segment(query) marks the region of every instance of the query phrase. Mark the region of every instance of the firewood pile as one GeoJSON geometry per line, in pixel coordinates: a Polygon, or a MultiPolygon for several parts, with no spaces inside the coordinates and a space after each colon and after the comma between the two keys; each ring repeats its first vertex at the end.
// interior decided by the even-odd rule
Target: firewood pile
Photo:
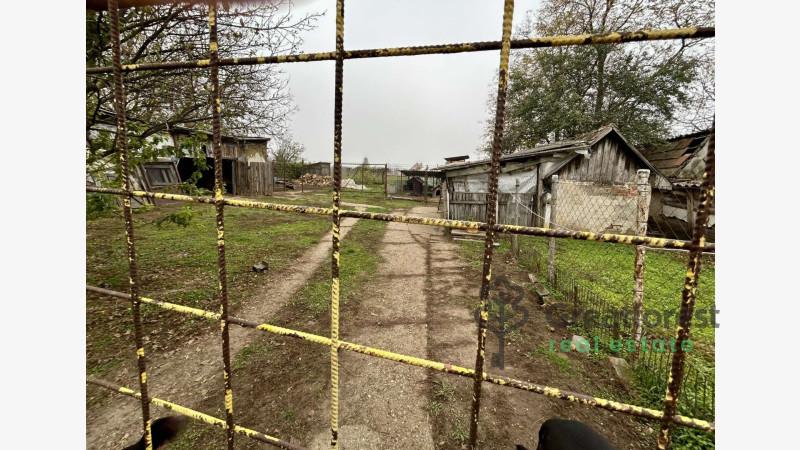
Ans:
{"type": "Polygon", "coordinates": [[[302,183],[304,185],[324,187],[332,184],[332,177],[324,176],[316,174],[307,173],[302,175],[299,179],[295,180],[294,184],[298,185],[302,183]]]}

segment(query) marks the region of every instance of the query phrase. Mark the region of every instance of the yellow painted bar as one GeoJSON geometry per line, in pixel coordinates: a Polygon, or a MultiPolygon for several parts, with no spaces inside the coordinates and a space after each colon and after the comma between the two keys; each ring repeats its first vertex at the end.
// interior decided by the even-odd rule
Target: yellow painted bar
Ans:
{"type": "MultiPolygon", "coordinates": [[[[227,430],[228,428],[226,421],[218,418],[159,398],[151,397],[149,400],[152,404],[160,406],[182,415],[189,417],[195,420],[227,430]]],[[[275,437],[250,429],[234,424],[234,432],[241,434],[259,441],[290,450],[303,450],[303,448],[281,440],[275,437]]],[[[141,393],[132,390],[126,387],[113,384],[107,381],[89,376],[85,379],[92,384],[112,390],[118,393],[139,399],[141,399],[141,393]]]]}
{"type": "MultiPolygon", "coordinates": [[[[642,41],[704,38],[715,37],[715,27],[689,27],[684,28],[657,30],[643,30],[631,32],[617,32],[600,34],[564,35],[511,40],[511,49],[539,48],[546,47],[609,44],[642,41]]],[[[352,59],[443,54],[497,50],[501,49],[501,41],[479,42],[447,44],[354,50],[344,51],[344,59],[352,59]]],[[[252,65],[336,60],[337,52],[319,52],[306,54],[281,55],[220,59],[219,66],[252,65]]],[[[210,65],[210,59],[175,61],[156,63],[147,63],[122,65],[122,72],[152,70],[163,70],[206,67],[210,65]]],[[[86,74],[111,73],[112,67],[86,67],[86,74]]]]}
{"type": "MultiPolygon", "coordinates": [[[[660,420],[663,416],[663,412],[550,387],[490,374],[484,372],[482,376],[484,380],[498,385],[510,387],[565,400],[628,414],[652,420],[660,420]]],[[[339,340],[339,348],[371,356],[466,377],[473,378],[476,371],[464,367],[410,356],[339,340]]],[[[276,334],[299,339],[331,347],[332,342],[330,338],[309,333],[271,325],[258,323],[230,316],[228,322],[248,328],[252,328],[276,334]]],[[[165,309],[215,320],[220,320],[220,314],[208,311],[141,297],[142,302],[154,305],[165,309]]],[[[706,421],[674,414],[672,423],[711,432],[715,431],[715,425],[706,421]]],[[[127,300],[131,295],[120,292],[87,285],[87,290],[127,300]]]]}
{"type": "MultiPolygon", "coordinates": [[[[574,232],[544,228],[498,224],[494,226],[495,232],[535,236],[539,236],[613,243],[629,245],[644,245],[656,248],[681,249],[688,251],[691,241],[646,237],[631,235],[609,234],[575,231],[574,232]]],[[[432,226],[437,226],[454,229],[472,229],[483,230],[487,229],[487,224],[482,222],[461,221],[435,218],[425,218],[379,213],[373,213],[348,210],[340,210],[340,216],[345,217],[432,226]]],[[[280,204],[225,198],[223,203],[230,206],[319,215],[332,215],[332,209],[328,208],[280,204]]],[[[132,191],[133,196],[197,203],[214,204],[214,198],[142,191],[132,191]]],[[[116,189],[91,187],[87,185],[86,192],[103,193],[117,195],[124,195],[123,191],[116,189]]],[[[705,242],[702,247],[704,252],[715,252],[715,244],[705,242]]]]}

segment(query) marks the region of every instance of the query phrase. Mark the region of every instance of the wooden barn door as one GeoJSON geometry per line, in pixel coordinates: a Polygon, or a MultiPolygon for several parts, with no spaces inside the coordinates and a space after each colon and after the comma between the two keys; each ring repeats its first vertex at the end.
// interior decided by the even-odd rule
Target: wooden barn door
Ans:
{"type": "Polygon", "coordinates": [[[263,196],[270,195],[271,191],[271,179],[268,163],[258,162],[252,162],[248,164],[247,162],[236,161],[235,172],[235,195],[254,196],[263,196]]]}

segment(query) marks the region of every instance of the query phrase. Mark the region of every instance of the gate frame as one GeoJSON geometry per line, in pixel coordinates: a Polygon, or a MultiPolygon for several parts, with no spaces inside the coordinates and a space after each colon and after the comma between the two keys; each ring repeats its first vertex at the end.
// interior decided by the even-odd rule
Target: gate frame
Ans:
{"type": "Polygon", "coordinates": [[[605,33],[596,35],[559,36],[511,40],[513,0],[505,0],[502,41],[348,51],[344,50],[344,0],[337,0],[336,23],[336,50],[332,52],[219,60],[217,38],[216,1],[209,2],[209,60],[122,65],[119,37],[119,0],[108,0],[113,67],[87,68],[86,74],[113,72],[120,166],[123,176],[123,189],[85,187],[87,192],[122,195],[129,266],[129,294],[87,286],[87,290],[129,299],[132,304],[140,393],[90,376],[86,381],[140,399],[146,449],[152,449],[149,403],[158,404],[195,419],[227,429],[227,448],[233,449],[235,432],[286,449],[302,448],[286,441],[234,425],[229,336],[230,323],[330,346],[331,374],[331,448],[338,449],[338,352],[343,349],[404,363],[473,378],[472,420],[470,427],[470,448],[476,449],[482,384],[486,381],[645,418],[661,421],[657,447],[664,449],[669,445],[671,425],[675,424],[715,432],[713,423],[675,414],[686,354],[681,350],[674,352],[663,412],[488,374],[483,371],[486,330],[488,289],[491,278],[494,233],[505,233],[600,241],[631,245],[689,249],[689,258],[677,331],[677,349],[689,336],[702,251],[714,251],[714,244],[704,242],[710,205],[714,197],[714,129],[713,125],[692,241],[687,241],[623,235],[568,231],[513,225],[496,224],[496,203],[500,153],[503,131],[510,48],[534,48],[568,45],[591,45],[639,41],[715,37],[714,27],[605,33]],[[486,223],[368,213],[341,210],[341,153],[343,65],[345,59],[456,53],[501,49],[486,223]],[[485,241],[475,370],[339,341],[339,261],[341,216],[485,231],[485,241]],[[268,64],[335,59],[334,154],[334,189],[331,209],[227,199],[223,194],[221,139],[220,129],[222,109],[219,88],[219,66],[268,64]],[[249,321],[229,316],[225,246],[224,209],[225,205],[326,215],[332,216],[332,248],[331,329],[330,338],[249,321]],[[215,169],[215,192],[213,197],[198,197],[133,190],[130,182],[127,144],[123,72],[146,70],[209,67],[212,98],[212,121],[215,169]],[[139,291],[131,201],[134,197],[155,198],[214,204],[216,211],[219,285],[221,295],[220,314],[141,297],[139,291]],[[215,418],[163,400],[150,397],[147,388],[146,363],[141,325],[141,302],[220,321],[224,370],[225,420],[215,418]]]}

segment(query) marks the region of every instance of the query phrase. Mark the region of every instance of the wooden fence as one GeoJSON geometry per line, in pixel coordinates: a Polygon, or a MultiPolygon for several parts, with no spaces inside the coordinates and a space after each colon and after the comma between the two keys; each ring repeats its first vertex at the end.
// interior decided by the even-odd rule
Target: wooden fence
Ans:
{"type": "MultiPolygon", "coordinates": [[[[497,205],[498,209],[497,223],[504,224],[523,225],[527,226],[532,225],[534,195],[530,193],[511,194],[507,193],[499,193],[497,205]],[[518,201],[514,202],[514,196],[518,201]]],[[[455,192],[448,195],[448,218],[454,220],[471,220],[481,222],[486,222],[487,203],[488,193],[455,192]]]]}

